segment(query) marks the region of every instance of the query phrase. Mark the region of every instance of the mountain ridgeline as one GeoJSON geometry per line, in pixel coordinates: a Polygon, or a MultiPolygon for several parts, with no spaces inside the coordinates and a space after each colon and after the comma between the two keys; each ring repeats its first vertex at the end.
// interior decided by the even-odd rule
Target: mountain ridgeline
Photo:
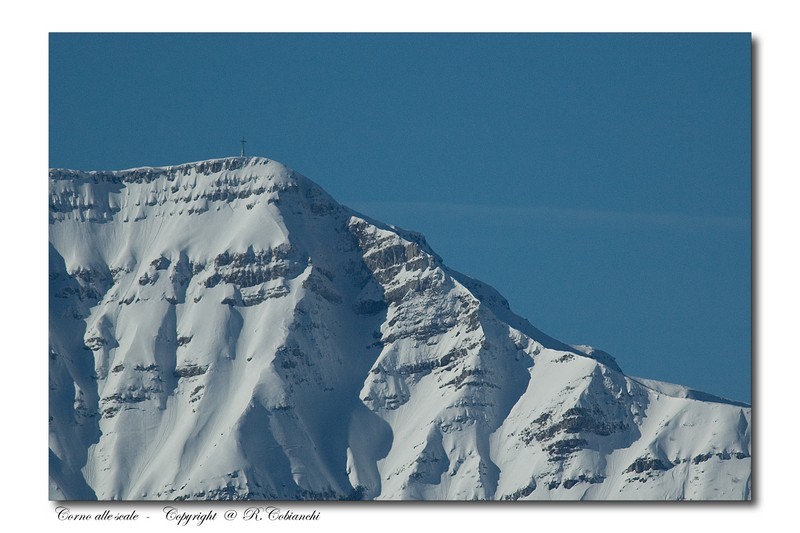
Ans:
{"type": "Polygon", "coordinates": [[[751,408],[671,384],[626,376],[608,353],[551,339],[511,311],[506,300],[491,287],[448,268],[420,235],[372,220],[340,205],[312,181],[271,159],[239,157],[165,167],[103,172],[52,169],[49,178],[49,280],[50,498],[61,500],[236,500],[357,499],[408,500],[749,499],[751,479],[751,408]]]}

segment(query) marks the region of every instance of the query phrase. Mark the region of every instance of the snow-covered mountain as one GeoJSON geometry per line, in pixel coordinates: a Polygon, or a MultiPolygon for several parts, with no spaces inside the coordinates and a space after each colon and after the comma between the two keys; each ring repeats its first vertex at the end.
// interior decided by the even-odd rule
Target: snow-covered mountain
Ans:
{"type": "Polygon", "coordinates": [[[570,346],[547,336],[513,313],[495,289],[447,268],[420,235],[372,220],[340,205],[309,179],[266,158],[227,158],[167,167],[108,172],[50,171],[50,495],[52,499],[500,499],[750,499],[751,474],[751,408],[675,385],[625,376],[610,354],[584,346],[570,346]]]}

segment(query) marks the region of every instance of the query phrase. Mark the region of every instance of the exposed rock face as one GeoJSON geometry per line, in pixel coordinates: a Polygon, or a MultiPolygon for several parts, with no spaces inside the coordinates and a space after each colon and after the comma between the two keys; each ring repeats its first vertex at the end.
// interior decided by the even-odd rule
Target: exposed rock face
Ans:
{"type": "Polygon", "coordinates": [[[507,302],[491,288],[447,268],[420,235],[375,222],[338,204],[311,181],[276,162],[261,158],[231,158],[177,166],[113,172],[50,171],[50,374],[51,498],[60,499],[743,499],[750,498],[750,409],[680,387],[626,377],[609,354],[587,347],[572,347],[546,336],[509,310],[507,302]]]}

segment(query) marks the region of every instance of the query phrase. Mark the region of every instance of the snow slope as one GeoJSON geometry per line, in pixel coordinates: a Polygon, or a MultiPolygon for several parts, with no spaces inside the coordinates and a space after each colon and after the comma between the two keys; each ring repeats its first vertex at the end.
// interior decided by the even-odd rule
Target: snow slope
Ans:
{"type": "Polygon", "coordinates": [[[609,354],[583,346],[570,346],[547,336],[510,311],[507,302],[494,289],[447,268],[420,235],[376,222],[340,205],[309,179],[266,158],[228,158],[168,167],[109,172],[50,170],[50,495],[52,499],[741,499],[750,499],[750,408],[679,386],[625,376],[609,354]]]}

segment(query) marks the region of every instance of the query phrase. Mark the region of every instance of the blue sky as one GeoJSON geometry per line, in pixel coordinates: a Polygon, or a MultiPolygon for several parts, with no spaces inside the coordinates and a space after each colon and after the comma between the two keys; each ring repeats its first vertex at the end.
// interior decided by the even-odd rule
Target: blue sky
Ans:
{"type": "Polygon", "coordinates": [[[238,154],[241,135],[248,139],[248,154],[272,157],[312,178],[341,202],[377,219],[423,233],[449,266],[495,286],[534,325],[564,342],[590,344],[612,353],[628,374],[680,383],[738,400],[750,402],[751,313],[750,34],[97,34],[52,34],[50,38],[50,166],[86,169],[114,169],[172,164],[238,154]]]}

